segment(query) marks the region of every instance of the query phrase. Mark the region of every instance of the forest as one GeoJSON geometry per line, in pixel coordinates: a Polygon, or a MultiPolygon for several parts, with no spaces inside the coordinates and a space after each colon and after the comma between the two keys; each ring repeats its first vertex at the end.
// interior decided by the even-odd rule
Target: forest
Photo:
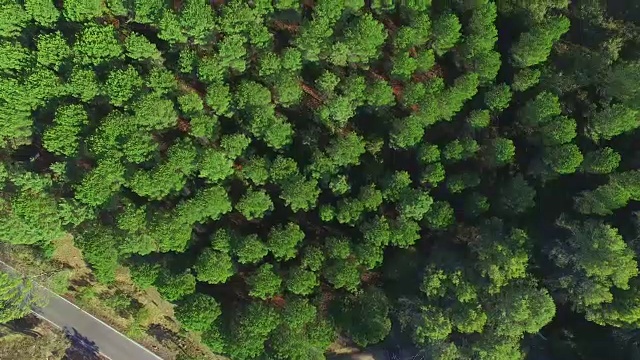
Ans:
{"type": "MultiPolygon", "coordinates": [[[[127,267],[139,289],[153,288],[174,305],[175,316],[185,330],[197,333],[208,348],[231,359],[324,359],[338,340],[363,348],[394,344],[431,360],[640,359],[640,204],[640,1],[634,0],[95,0],[0,0],[0,242],[33,246],[47,256],[55,250],[54,240],[70,233],[98,282],[113,283],[117,267],[127,267]]],[[[0,294],[1,321],[25,315],[9,308],[11,297],[0,294]]]]}

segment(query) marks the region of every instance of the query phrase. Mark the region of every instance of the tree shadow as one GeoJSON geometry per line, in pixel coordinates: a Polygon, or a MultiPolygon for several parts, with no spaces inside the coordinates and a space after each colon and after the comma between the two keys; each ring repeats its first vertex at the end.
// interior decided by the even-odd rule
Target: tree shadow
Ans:
{"type": "Polygon", "coordinates": [[[86,287],[92,284],[90,282],[86,277],[84,277],[77,279],[73,279],[70,281],[70,285],[78,288],[85,287],[86,287]]]}
{"type": "Polygon", "coordinates": [[[101,360],[98,347],[95,342],[82,335],[74,328],[65,327],[64,332],[67,338],[70,340],[71,344],[66,353],[66,357],[71,360],[101,360]]]}
{"type": "Polygon", "coordinates": [[[7,334],[16,333],[20,333],[27,336],[34,338],[40,337],[42,335],[34,329],[42,321],[34,315],[28,315],[20,319],[16,319],[4,324],[0,324],[0,337],[7,334]]]}
{"type": "Polygon", "coordinates": [[[148,329],[147,333],[152,336],[156,338],[160,343],[169,342],[176,343],[178,338],[178,334],[163,326],[159,324],[152,324],[148,329]]]}

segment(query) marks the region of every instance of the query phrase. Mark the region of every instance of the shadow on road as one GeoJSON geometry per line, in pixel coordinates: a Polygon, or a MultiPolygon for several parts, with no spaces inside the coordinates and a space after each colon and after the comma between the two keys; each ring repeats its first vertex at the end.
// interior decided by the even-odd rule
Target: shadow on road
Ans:
{"type": "Polygon", "coordinates": [[[71,346],[67,350],[66,355],[69,360],[99,360],[103,358],[99,354],[99,350],[95,342],[90,340],[81,334],[74,328],[65,327],[64,332],[66,336],[71,342],[71,346]]]}

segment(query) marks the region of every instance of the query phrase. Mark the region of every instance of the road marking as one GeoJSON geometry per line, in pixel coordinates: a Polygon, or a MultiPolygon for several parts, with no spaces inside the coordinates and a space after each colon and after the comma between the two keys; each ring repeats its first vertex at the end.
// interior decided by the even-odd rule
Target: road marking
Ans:
{"type": "MultiPolygon", "coordinates": [[[[163,360],[163,359],[145,347],[139,344],[135,341],[129,338],[121,333],[120,332],[96,317],[82,309],[68,300],[34,281],[35,285],[43,289],[54,296],[64,301],[82,312],[105,326],[128,341],[134,344],[159,360],[163,360]]],[[[60,326],[45,318],[41,315],[32,310],[32,313],[50,323],[55,325],[59,329],[63,329],[60,326]]],[[[1,260],[0,259],[0,264],[1,264],[8,268],[16,273],[21,274],[20,272],[8,264],[1,260]]],[[[101,352],[101,354],[111,360],[110,358],[101,352]]]]}

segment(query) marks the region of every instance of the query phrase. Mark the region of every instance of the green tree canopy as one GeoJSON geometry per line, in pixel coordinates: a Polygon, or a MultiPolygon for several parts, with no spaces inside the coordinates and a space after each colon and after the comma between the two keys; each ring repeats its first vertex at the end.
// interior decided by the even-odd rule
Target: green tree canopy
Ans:
{"type": "Polygon", "coordinates": [[[195,293],[181,300],[175,308],[175,314],[178,321],[186,328],[193,331],[204,331],[210,328],[217,317],[222,313],[219,305],[213,297],[199,293],[195,293]]]}

